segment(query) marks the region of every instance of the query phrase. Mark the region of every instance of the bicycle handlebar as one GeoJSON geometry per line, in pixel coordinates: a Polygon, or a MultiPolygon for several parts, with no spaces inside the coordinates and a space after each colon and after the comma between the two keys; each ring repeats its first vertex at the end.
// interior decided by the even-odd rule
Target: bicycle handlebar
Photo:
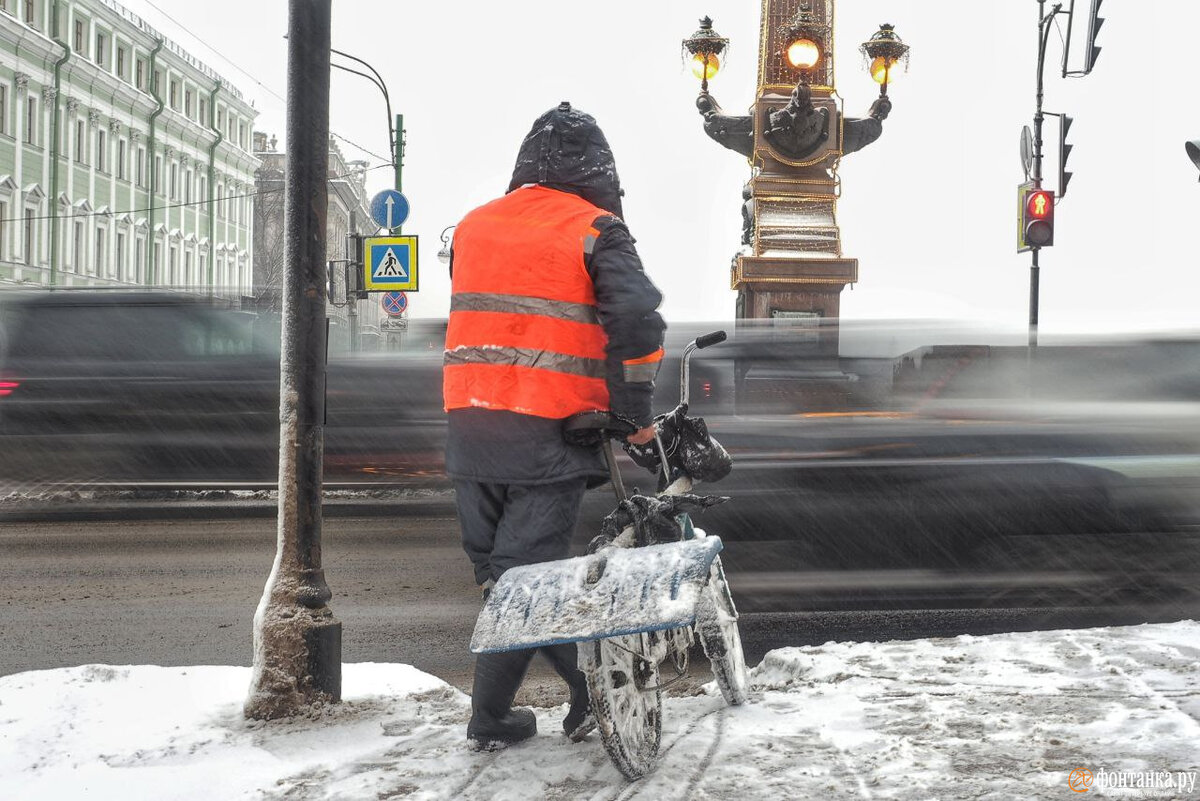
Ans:
{"type": "Polygon", "coordinates": [[[723,330],[718,330],[697,338],[695,344],[696,349],[703,349],[713,345],[719,344],[727,339],[727,333],[723,330]]]}

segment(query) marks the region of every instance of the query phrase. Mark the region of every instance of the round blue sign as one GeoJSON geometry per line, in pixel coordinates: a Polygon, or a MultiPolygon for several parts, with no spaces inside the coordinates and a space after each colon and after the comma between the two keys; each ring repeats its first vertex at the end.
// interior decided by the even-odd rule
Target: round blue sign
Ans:
{"type": "Polygon", "coordinates": [[[389,316],[395,317],[402,316],[407,306],[407,296],[405,292],[401,291],[390,291],[383,294],[381,302],[383,309],[389,316]]]}
{"type": "Polygon", "coordinates": [[[370,213],[372,218],[379,226],[390,230],[401,226],[408,217],[410,209],[409,203],[403,194],[391,189],[386,189],[374,196],[370,205],[370,213]]]}

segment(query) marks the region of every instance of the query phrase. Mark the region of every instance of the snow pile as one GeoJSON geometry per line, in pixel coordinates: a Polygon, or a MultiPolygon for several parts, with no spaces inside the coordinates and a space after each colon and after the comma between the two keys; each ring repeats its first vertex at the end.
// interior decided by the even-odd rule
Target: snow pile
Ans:
{"type": "MultiPolygon", "coordinates": [[[[529,742],[499,753],[472,753],[464,745],[468,698],[434,677],[403,665],[353,664],[344,667],[344,702],[295,721],[266,723],[244,721],[241,710],[250,679],[249,668],[78,667],[0,677],[0,770],[7,796],[16,799],[196,799],[520,799],[711,798],[1061,799],[1070,794],[1067,779],[1071,771],[1197,771],[1200,754],[1200,624],[1185,622],[1165,625],[881,643],[838,644],[773,651],[752,674],[752,701],[747,707],[727,708],[711,684],[702,695],[665,699],[661,766],[654,775],[628,786],[611,765],[595,736],[576,746],[560,735],[565,706],[538,712],[540,734],[529,742]]],[[[1090,793],[1103,797],[1200,798],[1200,785],[1188,793],[1094,787],[1090,793]]]]}

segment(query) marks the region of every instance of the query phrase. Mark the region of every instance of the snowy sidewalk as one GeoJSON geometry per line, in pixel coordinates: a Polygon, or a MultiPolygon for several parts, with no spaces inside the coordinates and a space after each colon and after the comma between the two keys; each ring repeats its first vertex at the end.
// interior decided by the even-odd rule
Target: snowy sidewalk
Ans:
{"type": "Polygon", "coordinates": [[[752,704],[728,709],[712,686],[704,696],[665,699],[662,763],[655,775],[628,785],[611,766],[595,734],[582,744],[570,744],[559,734],[565,707],[538,711],[540,735],[527,743],[495,754],[472,754],[463,743],[469,699],[436,678],[404,665],[349,664],[344,667],[344,703],[304,720],[266,724],[243,721],[240,710],[249,681],[249,668],[78,667],[0,677],[0,774],[6,799],[27,800],[294,799],[740,799],[1059,799],[1080,797],[1068,787],[1068,776],[1079,767],[1092,772],[1091,797],[1200,799],[1200,783],[1185,785],[1200,767],[1200,623],[1185,622],[1133,627],[779,649],[752,673],[752,704]],[[1139,775],[1157,789],[1103,787],[1105,781],[1135,782],[1139,775]]]}

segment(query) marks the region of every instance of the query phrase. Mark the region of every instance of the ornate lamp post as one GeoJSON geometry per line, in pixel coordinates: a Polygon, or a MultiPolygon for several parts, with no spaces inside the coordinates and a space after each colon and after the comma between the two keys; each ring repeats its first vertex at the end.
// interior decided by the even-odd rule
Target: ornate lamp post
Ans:
{"type": "MultiPolygon", "coordinates": [[[[697,105],[703,117],[705,132],[718,143],[749,158],[753,172],[744,192],[742,250],[733,258],[731,287],[738,291],[737,318],[792,319],[804,325],[839,316],[841,289],[858,280],[858,260],[843,257],[835,204],[840,188],[836,170],[841,158],[876,141],[892,105],[886,93],[898,62],[907,60],[908,48],[886,24],[861,47],[881,71],[881,92],[865,118],[845,118],[834,85],[833,34],[834,0],[761,0],[762,18],[756,101],[749,115],[727,115],[707,90],[708,69],[697,73],[702,83],[697,105]]],[[[705,17],[699,30],[683,43],[685,51],[707,65],[709,54],[723,53],[729,42],[713,33],[711,20],[705,17]]],[[[818,338],[823,351],[837,354],[837,329],[822,327],[818,338]]]]}

